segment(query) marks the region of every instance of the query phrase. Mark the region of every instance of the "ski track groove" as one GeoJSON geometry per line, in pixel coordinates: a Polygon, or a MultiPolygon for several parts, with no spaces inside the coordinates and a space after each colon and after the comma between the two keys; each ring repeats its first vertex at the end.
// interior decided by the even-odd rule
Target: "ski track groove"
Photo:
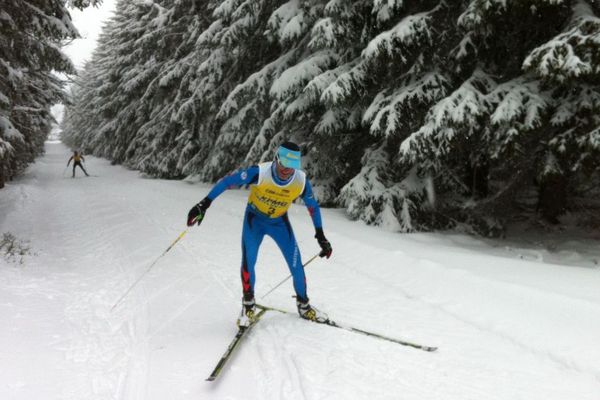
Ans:
{"type": "MultiPolygon", "coordinates": [[[[351,270],[355,273],[364,277],[380,285],[399,290],[406,299],[431,308],[439,312],[444,313],[462,323],[473,327],[480,331],[500,338],[532,354],[557,364],[564,368],[569,369],[582,374],[588,374],[600,383],[600,373],[591,372],[587,368],[579,366],[565,358],[542,349],[537,348],[504,332],[489,327],[477,321],[463,317],[459,314],[448,309],[448,306],[440,303],[432,303],[416,295],[410,294],[408,290],[402,286],[394,282],[374,277],[372,273],[366,272],[355,267],[355,263],[346,263],[339,261],[337,263],[343,265],[345,270],[351,270]]],[[[600,316],[600,306],[588,300],[579,298],[575,299],[567,297],[559,293],[546,291],[526,285],[508,284],[505,283],[502,288],[512,288],[534,292],[548,297],[583,303],[599,309],[598,310],[600,316]]],[[[493,285],[500,285],[497,281],[467,273],[466,274],[470,279],[484,281],[493,285]]],[[[432,263],[437,268],[441,267],[436,263],[432,263]]],[[[451,272],[455,269],[448,268],[451,272]]],[[[459,270],[459,274],[465,271],[459,270]]]]}
{"type": "MultiPolygon", "coordinates": [[[[120,285],[107,290],[89,292],[95,281],[103,279],[103,274],[93,273],[91,277],[82,280],[70,303],[65,309],[66,318],[73,326],[71,341],[72,345],[64,350],[67,358],[78,364],[87,364],[89,387],[76,397],[83,395],[90,399],[112,398],[111,393],[120,393],[130,398],[139,397],[139,393],[131,381],[135,364],[143,363],[144,356],[143,343],[138,341],[143,333],[144,322],[139,319],[131,320],[116,328],[111,321],[107,306],[113,296],[106,296],[112,292],[119,293],[120,285]]],[[[130,274],[134,265],[125,246],[114,239],[129,236],[132,207],[123,206],[125,199],[118,196],[96,196],[87,191],[85,200],[69,204],[70,208],[74,206],[76,210],[71,209],[66,212],[85,216],[86,222],[69,227],[74,222],[66,216],[54,219],[66,222],[61,226],[61,230],[72,233],[62,243],[66,248],[67,254],[81,254],[80,267],[86,265],[88,260],[110,260],[110,265],[106,265],[107,271],[117,271],[117,275],[130,274]],[[97,218],[102,218],[102,223],[109,228],[99,231],[94,230],[97,218]],[[81,249],[85,249],[86,253],[81,253],[81,249]]],[[[51,198],[59,198],[57,193],[51,198]]]]}
{"type": "Polygon", "coordinates": [[[171,324],[180,317],[192,306],[199,302],[200,296],[197,296],[187,303],[180,307],[174,311],[173,315],[166,320],[157,328],[148,334],[149,338],[151,338],[155,336],[163,330],[163,329],[171,324]]]}

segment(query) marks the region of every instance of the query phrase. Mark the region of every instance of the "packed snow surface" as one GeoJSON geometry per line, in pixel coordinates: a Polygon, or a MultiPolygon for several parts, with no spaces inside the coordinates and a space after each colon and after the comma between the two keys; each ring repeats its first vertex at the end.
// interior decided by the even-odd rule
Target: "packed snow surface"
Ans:
{"type": "MultiPolygon", "coordinates": [[[[550,252],[523,243],[488,242],[457,235],[424,234],[400,235],[347,220],[341,210],[323,210],[325,232],[335,249],[331,260],[317,260],[306,268],[311,302],[338,322],[439,348],[434,354],[300,320],[297,316],[268,312],[250,333],[215,383],[205,381],[236,332],[235,320],[240,309],[240,235],[247,191],[231,189],[213,203],[201,227],[194,227],[152,270],[112,313],[111,306],[185,228],[187,210],[206,195],[210,185],[149,179],[93,156],[86,157],[86,168],[94,176],[70,178],[71,170],[64,167],[71,153],[61,143],[46,143],[47,154],[30,167],[26,174],[0,190],[0,234],[9,232],[31,247],[22,257],[0,256],[0,399],[21,400],[48,399],[241,399],[274,399],[533,400],[600,400],[600,252],[590,243],[571,241],[550,252]]],[[[259,298],[289,274],[275,243],[265,238],[257,266],[257,296],[263,304],[294,310],[291,282],[287,282],[264,299],[259,298]]],[[[305,261],[319,251],[309,217],[303,205],[294,205],[290,215],[305,261]]]]}

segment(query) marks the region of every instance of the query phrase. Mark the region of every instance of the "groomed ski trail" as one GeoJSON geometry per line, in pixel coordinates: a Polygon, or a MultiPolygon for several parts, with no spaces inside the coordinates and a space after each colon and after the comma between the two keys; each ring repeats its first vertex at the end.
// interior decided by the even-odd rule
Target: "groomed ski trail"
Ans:
{"type": "MultiPolygon", "coordinates": [[[[428,353],[274,313],[266,313],[229,362],[216,383],[204,381],[235,334],[235,320],[240,308],[240,239],[246,191],[229,191],[212,204],[201,227],[195,228],[166,255],[112,314],[108,309],[184,228],[187,211],[208,192],[210,186],[176,181],[152,180],[101,159],[86,156],[88,172],[98,177],[72,179],[61,176],[70,152],[61,143],[46,143],[47,152],[24,175],[0,191],[0,233],[9,232],[29,241],[35,254],[26,256],[24,266],[0,260],[0,317],[9,327],[0,332],[0,362],[10,368],[0,368],[0,398],[28,399],[255,399],[510,400],[519,398],[553,400],[600,400],[600,346],[596,346],[600,331],[600,275],[598,269],[522,260],[470,238],[447,238],[436,235],[399,235],[347,220],[339,210],[324,210],[325,231],[334,248],[333,259],[316,261],[306,269],[310,300],[336,321],[390,336],[440,347],[436,353],[428,353]]],[[[257,266],[257,298],[289,274],[279,251],[269,238],[263,242],[257,266]]],[[[309,216],[303,206],[294,206],[289,213],[305,260],[318,250],[309,216]]],[[[294,311],[291,283],[285,283],[260,303],[294,311]]]]}

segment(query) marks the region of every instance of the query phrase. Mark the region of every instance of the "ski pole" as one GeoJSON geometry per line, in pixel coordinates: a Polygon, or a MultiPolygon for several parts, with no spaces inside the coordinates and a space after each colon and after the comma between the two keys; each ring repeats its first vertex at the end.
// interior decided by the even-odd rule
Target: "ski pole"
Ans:
{"type": "Polygon", "coordinates": [[[111,308],[111,313],[116,307],[131,291],[142,279],[153,267],[158,261],[161,258],[169,251],[173,248],[175,244],[183,238],[188,232],[189,228],[181,233],[161,255],[157,257],[154,261],[146,270],[129,288],[119,299],[111,308]]]}
{"type": "MultiPolygon", "coordinates": [[[[276,289],[288,280],[288,279],[293,276],[291,274],[287,276],[287,277],[274,287],[268,292],[261,297],[261,299],[264,299],[265,297],[276,289]]],[[[301,266],[304,268],[317,258],[320,254],[321,253],[318,253],[310,259],[304,264],[301,266]]]]}

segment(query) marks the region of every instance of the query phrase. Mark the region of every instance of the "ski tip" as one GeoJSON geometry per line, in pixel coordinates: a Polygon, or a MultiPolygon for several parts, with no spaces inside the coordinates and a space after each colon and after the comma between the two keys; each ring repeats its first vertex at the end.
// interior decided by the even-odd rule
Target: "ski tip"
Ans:
{"type": "Polygon", "coordinates": [[[213,376],[211,376],[207,378],[206,381],[212,382],[213,381],[217,378],[213,376]]]}
{"type": "Polygon", "coordinates": [[[430,352],[434,352],[439,348],[437,347],[429,347],[425,346],[424,348],[423,346],[423,350],[430,352]]]}

